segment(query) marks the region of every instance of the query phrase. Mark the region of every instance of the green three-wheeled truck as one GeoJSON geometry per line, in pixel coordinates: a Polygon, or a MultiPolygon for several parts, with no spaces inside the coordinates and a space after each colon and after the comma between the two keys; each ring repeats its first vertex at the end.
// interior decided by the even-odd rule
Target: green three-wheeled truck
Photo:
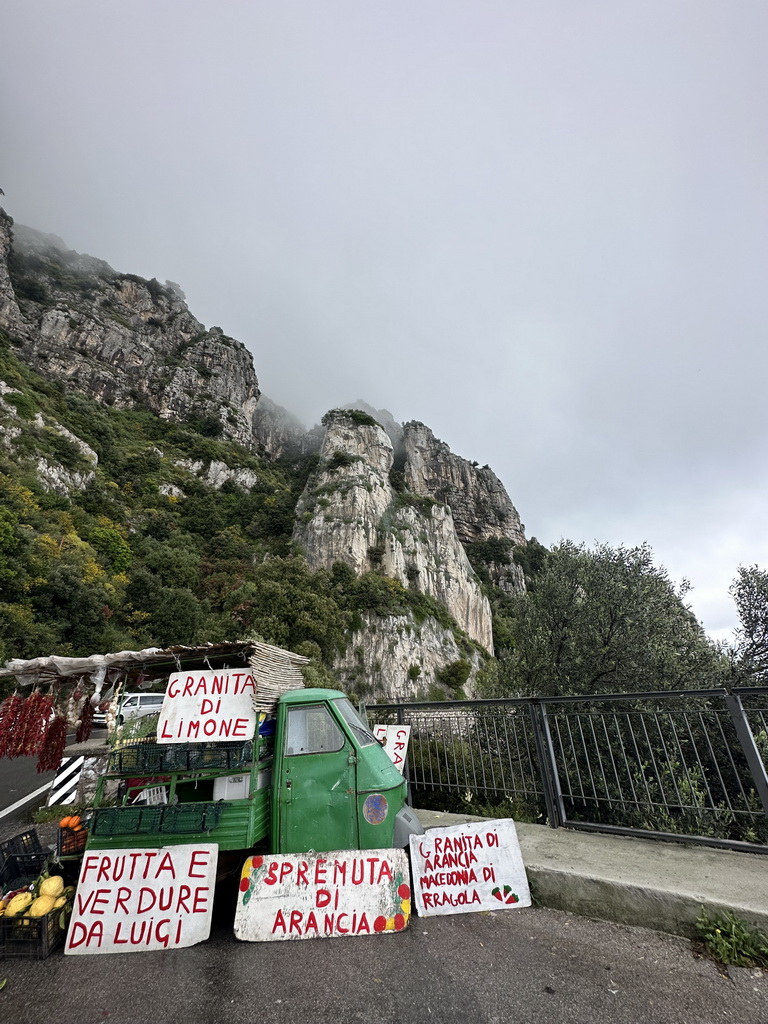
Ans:
{"type": "Polygon", "coordinates": [[[424,831],[406,802],[408,784],[345,695],[338,690],[298,688],[280,696],[271,715],[258,714],[253,739],[209,742],[161,743],[156,737],[114,745],[97,788],[88,844],[89,849],[145,848],[197,842],[217,842],[220,852],[262,850],[273,853],[406,847],[411,834],[424,831]]]}

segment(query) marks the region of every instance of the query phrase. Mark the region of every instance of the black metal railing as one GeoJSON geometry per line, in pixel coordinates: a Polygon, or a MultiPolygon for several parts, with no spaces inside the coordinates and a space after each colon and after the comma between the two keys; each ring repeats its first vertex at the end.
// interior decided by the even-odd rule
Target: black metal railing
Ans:
{"type": "Polygon", "coordinates": [[[414,803],[430,804],[442,799],[445,809],[505,808],[512,816],[571,827],[679,839],[684,837],[714,845],[768,852],[768,686],[729,690],[725,689],[502,700],[375,705],[367,710],[372,721],[408,724],[412,729],[408,768],[414,803]]]}

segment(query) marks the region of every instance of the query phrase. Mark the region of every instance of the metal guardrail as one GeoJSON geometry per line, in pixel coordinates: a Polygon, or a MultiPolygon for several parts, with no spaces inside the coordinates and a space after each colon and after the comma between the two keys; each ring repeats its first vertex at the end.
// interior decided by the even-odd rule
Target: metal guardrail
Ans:
{"type": "Polygon", "coordinates": [[[513,817],[545,821],[550,825],[706,843],[710,845],[768,853],[768,686],[728,690],[720,689],[524,699],[376,705],[368,708],[377,721],[409,724],[412,728],[408,768],[414,800],[433,802],[437,793],[447,794],[447,809],[503,805],[513,817]]]}

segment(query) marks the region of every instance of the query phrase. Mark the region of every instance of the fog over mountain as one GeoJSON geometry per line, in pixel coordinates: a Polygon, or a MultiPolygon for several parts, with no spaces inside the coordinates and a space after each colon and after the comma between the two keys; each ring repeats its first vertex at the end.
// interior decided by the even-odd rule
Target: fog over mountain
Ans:
{"type": "Polygon", "coordinates": [[[768,8],[756,0],[727,5],[711,0],[650,0],[642,5],[552,2],[399,0],[379,6],[348,0],[228,3],[135,0],[127,9],[95,0],[8,0],[4,12],[4,55],[0,70],[3,205],[13,217],[127,272],[179,282],[196,317],[250,348],[263,393],[311,426],[328,409],[360,397],[400,421],[422,420],[459,455],[491,465],[519,509],[529,537],[651,545],[674,578],[692,580],[691,604],[712,636],[727,636],[737,617],[726,590],[739,564],[768,564],[765,385],[768,368],[764,240],[768,226],[765,38],[768,8]]]}

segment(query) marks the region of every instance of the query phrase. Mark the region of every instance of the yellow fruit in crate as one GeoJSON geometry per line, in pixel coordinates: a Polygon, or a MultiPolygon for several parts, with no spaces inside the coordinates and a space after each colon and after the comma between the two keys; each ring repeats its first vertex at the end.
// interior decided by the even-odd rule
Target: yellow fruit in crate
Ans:
{"type": "Polygon", "coordinates": [[[12,899],[5,909],[5,916],[10,917],[17,916],[25,913],[28,907],[32,904],[33,900],[31,893],[20,893],[12,899]]]}
{"type": "Polygon", "coordinates": [[[62,876],[50,876],[41,883],[39,889],[39,895],[56,898],[62,894],[64,890],[64,884],[62,876]]]}
{"type": "Polygon", "coordinates": [[[57,909],[66,905],[67,901],[67,896],[62,895],[55,900],[54,904],[54,908],[57,909]]]}
{"type": "Polygon", "coordinates": [[[45,896],[43,895],[34,900],[26,912],[26,916],[37,918],[42,917],[54,909],[55,902],[55,898],[51,896],[45,896]]]}

